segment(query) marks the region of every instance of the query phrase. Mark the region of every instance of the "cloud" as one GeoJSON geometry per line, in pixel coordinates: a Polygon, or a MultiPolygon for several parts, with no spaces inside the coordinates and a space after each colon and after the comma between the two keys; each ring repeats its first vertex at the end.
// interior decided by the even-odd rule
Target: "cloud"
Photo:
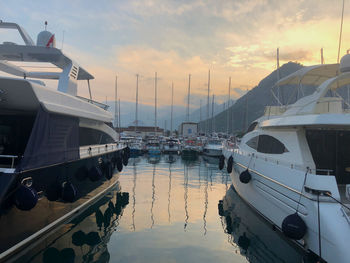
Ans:
{"type": "MultiPolygon", "coordinates": [[[[60,1],[50,1],[49,5],[43,0],[29,2],[22,0],[15,0],[1,5],[1,19],[21,23],[33,37],[42,29],[44,20],[49,20],[49,30],[56,32],[58,46],[61,47],[62,34],[65,30],[64,52],[68,53],[85,68],[95,75],[93,94],[98,99],[113,98],[115,75],[118,75],[119,94],[122,100],[131,101],[135,100],[136,74],[140,74],[140,101],[146,104],[152,104],[154,100],[154,72],[158,71],[159,104],[169,104],[171,100],[171,82],[175,84],[175,103],[183,105],[186,100],[188,74],[192,74],[192,92],[198,96],[206,96],[208,69],[211,69],[211,94],[224,98],[228,87],[228,77],[232,77],[232,96],[240,96],[245,89],[253,87],[276,67],[275,51],[280,46],[280,64],[296,60],[306,65],[319,63],[319,50],[323,46],[326,62],[334,62],[337,56],[337,50],[341,4],[336,4],[332,1],[320,0],[237,0],[233,1],[215,0],[204,1],[200,0],[147,0],[143,1],[129,0],[109,1],[75,0],[68,6],[60,1]]],[[[344,54],[350,42],[349,14],[345,11],[342,52],[344,54]]],[[[87,95],[87,88],[82,84],[80,92],[87,95]]]]}

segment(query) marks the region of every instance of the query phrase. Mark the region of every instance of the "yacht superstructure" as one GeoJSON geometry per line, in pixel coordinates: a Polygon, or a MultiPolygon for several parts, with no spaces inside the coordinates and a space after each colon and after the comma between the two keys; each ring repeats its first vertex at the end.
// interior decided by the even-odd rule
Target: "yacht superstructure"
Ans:
{"type": "Polygon", "coordinates": [[[280,80],[276,85],[296,85],[298,89],[306,85],[317,87],[313,93],[298,100],[294,104],[279,106],[266,106],[265,115],[252,123],[236,149],[225,150],[224,154],[228,162],[233,156],[233,169],[231,176],[233,185],[240,196],[286,235],[295,240],[304,248],[328,262],[348,262],[350,257],[348,246],[350,239],[350,120],[349,103],[338,94],[339,89],[350,84],[350,55],[345,55],[339,64],[317,65],[303,68],[280,80]]]}
{"type": "Polygon", "coordinates": [[[2,231],[0,242],[0,261],[9,257],[32,241],[49,232],[58,224],[77,214],[100,197],[106,191],[115,185],[119,174],[114,172],[115,167],[122,168],[122,160],[128,158],[128,151],[116,143],[117,135],[112,126],[112,114],[107,111],[108,106],[92,100],[89,80],[95,78],[55,46],[54,35],[46,30],[40,33],[36,45],[22,27],[14,23],[0,22],[0,28],[16,30],[23,39],[24,45],[7,42],[0,44],[0,70],[13,76],[9,77],[0,77],[0,199],[1,211],[0,224],[2,231]],[[54,65],[55,71],[28,71],[21,63],[43,64],[50,63],[50,70],[54,65]],[[90,98],[86,99],[77,95],[77,83],[81,80],[87,80],[90,98]],[[57,90],[46,87],[42,80],[58,80],[57,90]]]}

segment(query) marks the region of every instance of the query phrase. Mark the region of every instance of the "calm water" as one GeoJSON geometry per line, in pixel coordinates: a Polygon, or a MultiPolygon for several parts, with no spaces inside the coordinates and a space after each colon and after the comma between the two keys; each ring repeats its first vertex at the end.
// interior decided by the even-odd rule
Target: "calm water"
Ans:
{"type": "Polygon", "coordinates": [[[193,161],[182,160],[180,156],[170,156],[164,155],[159,158],[131,158],[120,176],[120,183],[115,189],[82,215],[62,227],[58,232],[36,245],[31,253],[22,258],[23,262],[189,262],[302,262],[302,254],[279,234],[273,231],[271,226],[253,212],[237,195],[233,189],[228,174],[217,169],[217,160],[204,160],[200,158],[193,161]],[[219,200],[223,200],[222,205],[218,210],[219,200]]]}

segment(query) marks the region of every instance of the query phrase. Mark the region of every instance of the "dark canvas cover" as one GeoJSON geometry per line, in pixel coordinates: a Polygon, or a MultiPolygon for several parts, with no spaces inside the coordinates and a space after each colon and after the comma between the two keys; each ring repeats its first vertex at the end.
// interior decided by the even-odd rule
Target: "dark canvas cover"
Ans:
{"type": "Polygon", "coordinates": [[[48,112],[41,106],[38,111],[30,137],[25,150],[24,155],[16,171],[20,171],[37,168],[79,159],[79,118],[66,115],[53,114],[48,112]]]}

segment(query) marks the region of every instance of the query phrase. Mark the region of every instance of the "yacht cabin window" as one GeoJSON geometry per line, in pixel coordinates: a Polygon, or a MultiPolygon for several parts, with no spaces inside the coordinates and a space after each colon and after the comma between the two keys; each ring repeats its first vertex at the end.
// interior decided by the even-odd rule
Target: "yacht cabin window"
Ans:
{"type": "Polygon", "coordinates": [[[252,122],[249,126],[246,133],[250,132],[256,129],[258,122],[252,122]]]}
{"type": "Polygon", "coordinates": [[[256,137],[251,138],[246,144],[250,147],[256,150],[257,150],[258,144],[258,140],[259,136],[254,136],[256,137]]]}
{"type": "Polygon", "coordinates": [[[288,152],[284,144],[277,139],[269,135],[260,135],[252,138],[246,143],[248,146],[254,149],[258,152],[270,154],[283,154],[284,152],[288,152]]]}
{"type": "Polygon", "coordinates": [[[102,144],[106,144],[113,143],[114,141],[112,137],[102,131],[89,128],[79,127],[79,145],[82,146],[93,145],[102,144]]]}

